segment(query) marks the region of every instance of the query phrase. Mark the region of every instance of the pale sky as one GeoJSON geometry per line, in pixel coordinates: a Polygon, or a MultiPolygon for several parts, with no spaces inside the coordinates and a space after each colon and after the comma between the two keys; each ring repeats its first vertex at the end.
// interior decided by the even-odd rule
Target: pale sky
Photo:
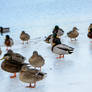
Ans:
{"type": "Polygon", "coordinates": [[[51,24],[60,23],[60,21],[65,22],[67,20],[72,21],[70,20],[74,21],[83,20],[92,20],[91,18],[92,14],[91,10],[92,4],[92,0],[0,0],[0,25],[3,26],[19,26],[17,25],[22,26],[22,25],[24,26],[28,26],[33,24],[34,25],[42,25],[40,24],[44,25],[51,24]],[[77,17],[78,19],[76,19],[77,17]]]}

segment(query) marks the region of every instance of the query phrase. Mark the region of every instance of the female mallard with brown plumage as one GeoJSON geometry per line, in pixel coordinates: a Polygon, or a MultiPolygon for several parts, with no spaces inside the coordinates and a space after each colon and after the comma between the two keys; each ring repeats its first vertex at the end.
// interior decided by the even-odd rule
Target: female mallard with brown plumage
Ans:
{"type": "Polygon", "coordinates": [[[41,67],[44,65],[45,61],[44,58],[40,55],[39,55],[37,51],[34,51],[32,57],[30,57],[29,61],[32,66],[36,68],[38,68],[36,67],[40,68],[41,71],[41,67]]]}
{"type": "Polygon", "coordinates": [[[62,58],[63,56],[63,59],[65,54],[69,54],[73,53],[74,48],[71,47],[67,45],[61,43],[60,38],[57,37],[57,34],[54,34],[52,44],[52,52],[59,55],[60,56],[56,58],[59,59],[57,58],[62,58]]]}
{"type": "Polygon", "coordinates": [[[5,42],[4,42],[7,47],[6,51],[7,49],[8,51],[8,47],[11,47],[14,43],[12,37],[11,39],[9,35],[6,35],[5,42]]]}
{"type": "Polygon", "coordinates": [[[0,60],[3,60],[4,58],[4,60],[1,65],[1,67],[4,71],[12,73],[14,73],[14,75],[9,77],[11,78],[15,78],[16,77],[16,73],[20,71],[22,66],[26,64],[24,63],[23,63],[13,60],[12,59],[11,55],[7,53],[8,54],[5,54],[3,58],[0,60]]]}
{"type": "Polygon", "coordinates": [[[7,54],[11,55],[12,60],[14,60],[18,62],[23,63],[24,62],[26,58],[22,55],[20,53],[16,53],[11,50],[8,50],[7,54]]]}
{"type": "Polygon", "coordinates": [[[91,40],[92,38],[92,25],[91,23],[88,29],[88,33],[87,35],[91,40]]]}
{"type": "Polygon", "coordinates": [[[29,38],[30,40],[30,35],[26,33],[24,32],[26,31],[22,31],[21,36],[20,34],[20,38],[23,42],[24,45],[24,41],[27,41],[27,45],[28,43],[29,38]]]}
{"type": "Polygon", "coordinates": [[[0,47],[0,56],[2,53],[2,51],[0,47]]]}
{"type": "Polygon", "coordinates": [[[52,43],[50,41],[52,37],[53,34],[52,34],[47,37],[46,38],[44,41],[47,43],[52,43]]]}
{"type": "Polygon", "coordinates": [[[79,28],[73,27],[73,30],[67,33],[67,36],[72,40],[73,39],[77,40],[75,39],[79,36],[79,32],[77,31],[78,29],[79,28]]]}
{"type": "Polygon", "coordinates": [[[40,70],[34,69],[29,69],[29,67],[27,66],[23,66],[20,73],[19,78],[22,82],[29,83],[30,83],[30,85],[26,87],[31,88],[35,88],[36,86],[36,82],[41,80],[44,79],[45,75],[47,74],[39,71],[40,70]],[[32,85],[33,84],[35,85],[32,85]]]}

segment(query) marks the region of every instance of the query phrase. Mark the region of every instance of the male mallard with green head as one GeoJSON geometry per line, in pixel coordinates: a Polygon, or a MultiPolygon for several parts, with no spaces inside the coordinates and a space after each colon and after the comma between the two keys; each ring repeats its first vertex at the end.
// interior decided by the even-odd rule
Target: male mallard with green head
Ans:
{"type": "Polygon", "coordinates": [[[59,59],[57,58],[62,58],[63,56],[63,59],[65,54],[69,54],[73,53],[74,48],[71,47],[67,45],[61,43],[60,38],[58,38],[57,34],[55,34],[53,35],[52,46],[52,52],[59,55],[60,56],[56,58],[59,59]]]}
{"type": "Polygon", "coordinates": [[[24,45],[24,41],[27,41],[27,45],[28,43],[29,38],[30,40],[30,35],[26,33],[24,32],[26,31],[22,31],[21,36],[20,34],[20,38],[23,42],[24,45]]]}
{"type": "Polygon", "coordinates": [[[79,32],[77,30],[79,29],[77,27],[73,27],[73,30],[67,33],[67,35],[71,40],[73,39],[77,40],[75,39],[79,36],[79,32]]]}
{"type": "Polygon", "coordinates": [[[58,25],[56,25],[52,33],[54,34],[55,33],[58,35],[56,36],[61,36],[65,33],[64,32],[61,28],[60,29],[58,25]]]}
{"type": "Polygon", "coordinates": [[[6,51],[7,49],[8,51],[8,47],[11,47],[14,43],[12,37],[11,39],[9,35],[6,35],[5,42],[4,42],[7,47],[6,51]]]}
{"type": "Polygon", "coordinates": [[[37,51],[34,51],[32,57],[30,57],[29,62],[33,67],[38,68],[36,67],[40,68],[41,71],[41,67],[44,65],[45,61],[44,58],[40,55],[39,55],[37,51]]]}
{"type": "Polygon", "coordinates": [[[44,73],[36,69],[29,69],[29,67],[27,66],[23,66],[20,73],[19,78],[22,82],[29,83],[30,83],[30,85],[26,87],[31,88],[35,88],[36,86],[36,82],[41,80],[44,79],[44,78],[46,74],[47,73],[44,73]],[[32,85],[33,84],[35,85],[32,85]]]}

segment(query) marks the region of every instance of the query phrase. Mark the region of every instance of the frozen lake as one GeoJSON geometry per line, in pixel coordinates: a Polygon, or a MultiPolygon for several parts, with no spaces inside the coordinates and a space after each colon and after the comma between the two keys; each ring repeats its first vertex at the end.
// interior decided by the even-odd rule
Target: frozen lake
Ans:
{"type": "MultiPolygon", "coordinates": [[[[14,1],[10,0],[0,0],[0,25],[4,27],[10,27],[12,32],[8,33],[14,40],[14,46],[11,48],[16,52],[18,52],[22,54],[26,57],[26,62],[28,62],[28,60],[32,54],[34,50],[38,50],[39,54],[43,56],[45,60],[45,64],[42,68],[42,71],[47,73],[47,77],[43,80],[39,82],[37,82],[37,87],[34,89],[30,88],[26,88],[24,87],[29,84],[25,83],[24,83],[19,80],[19,74],[17,74],[17,78],[13,79],[10,79],[9,76],[13,74],[11,74],[4,71],[0,68],[0,88],[1,92],[21,92],[19,91],[26,92],[76,92],[92,92],[92,86],[91,88],[92,82],[92,45],[91,40],[87,38],[88,27],[89,25],[92,21],[92,14],[91,10],[92,0],[70,0],[63,0],[34,0],[35,1],[27,0],[18,0],[14,1]],[[51,45],[48,44],[44,42],[44,37],[52,33],[52,31],[55,25],[59,25],[65,32],[64,36],[60,37],[62,42],[75,48],[74,53],[70,55],[65,55],[65,59],[56,59],[57,55],[51,52],[51,45]],[[79,36],[77,41],[73,41],[71,42],[69,38],[66,35],[67,32],[71,30],[74,26],[78,27],[80,35],[79,36]],[[24,30],[28,33],[30,34],[31,38],[29,44],[27,44],[23,45],[19,37],[22,30],[24,30]]],[[[4,44],[4,39],[6,34],[5,34],[1,37],[0,35],[0,47],[2,48],[3,52],[2,56],[0,56],[0,59],[6,51],[4,44]]]]}
{"type": "MultiPolygon", "coordinates": [[[[29,32],[29,33],[31,36],[34,35],[32,39],[30,40],[29,44],[25,44],[25,47],[22,43],[21,45],[21,40],[19,40],[19,35],[17,31],[16,30],[13,32],[9,33],[11,37],[14,37],[15,45],[11,48],[16,52],[18,52],[22,54],[27,58],[26,62],[28,62],[29,57],[31,56],[33,51],[36,50],[40,53],[39,54],[43,56],[46,62],[43,68],[42,67],[42,71],[47,73],[47,77],[43,80],[37,83],[37,87],[34,89],[29,88],[25,88],[26,84],[27,85],[29,84],[23,83],[21,82],[18,77],[18,75],[17,73],[17,78],[13,79],[10,79],[9,76],[13,74],[10,74],[0,69],[0,76],[1,74],[0,81],[1,79],[0,86],[1,84],[0,89],[3,92],[21,92],[19,91],[26,92],[24,91],[31,92],[49,92],[53,91],[54,92],[58,91],[69,92],[91,92],[92,88],[91,86],[92,84],[92,58],[91,60],[92,54],[92,43],[90,43],[90,41],[87,37],[87,30],[79,30],[80,34],[77,41],[73,41],[71,42],[66,35],[62,36],[62,43],[66,43],[66,44],[71,46],[75,48],[74,53],[70,55],[66,55],[64,59],[56,59],[56,57],[58,56],[51,52],[51,45],[48,44],[43,41],[45,35],[40,36],[38,34],[36,38],[35,32],[29,32]]],[[[3,54],[6,53],[5,47],[3,43],[3,40],[4,36],[0,38],[1,45],[2,51],[3,49],[3,54]]]]}

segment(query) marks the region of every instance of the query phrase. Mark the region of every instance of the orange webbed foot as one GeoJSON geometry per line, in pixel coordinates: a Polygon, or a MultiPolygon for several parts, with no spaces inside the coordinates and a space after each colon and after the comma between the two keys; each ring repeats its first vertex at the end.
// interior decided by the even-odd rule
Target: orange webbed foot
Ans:
{"type": "Polygon", "coordinates": [[[55,58],[58,59],[64,58],[64,55],[61,55],[58,57],[55,58]]]}
{"type": "Polygon", "coordinates": [[[15,72],[13,76],[10,76],[10,78],[16,78],[16,74],[15,72]]]}

